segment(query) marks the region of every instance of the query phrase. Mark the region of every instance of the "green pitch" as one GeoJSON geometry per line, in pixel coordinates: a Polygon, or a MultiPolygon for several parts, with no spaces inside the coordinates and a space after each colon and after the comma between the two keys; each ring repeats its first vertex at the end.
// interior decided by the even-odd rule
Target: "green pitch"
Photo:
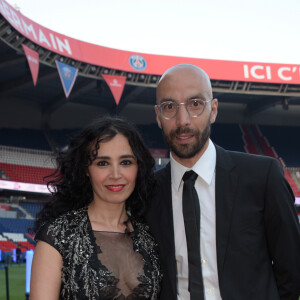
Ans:
{"type": "MultiPolygon", "coordinates": [[[[11,265],[8,267],[9,283],[9,292],[10,300],[24,300],[25,298],[25,282],[26,266],[25,264],[21,264],[19,265],[11,265]]],[[[7,299],[6,296],[6,286],[5,269],[1,268],[5,266],[1,264],[0,265],[0,299],[7,299]]]]}

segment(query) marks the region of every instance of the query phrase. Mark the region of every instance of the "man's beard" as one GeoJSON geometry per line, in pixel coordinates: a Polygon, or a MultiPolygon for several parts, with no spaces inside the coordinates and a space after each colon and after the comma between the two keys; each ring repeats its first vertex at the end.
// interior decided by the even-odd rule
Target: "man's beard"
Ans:
{"type": "Polygon", "coordinates": [[[188,128],[180,127],[175,130],[172,130],[169,135],[166,134],[163,129],[163,134],[165,139],[171,150],[176,156],[180,158],[185,159],[191,158],[197,155],[203,148],[205,144],[209,138],[211,131],[211,125],[209,119],[202,133],[197,129],[188,128]],[[196,139],[195,143],[191,144],[176,144],[173,140],[177,137],[175,136],[180,134],[192,134],[194,135],[196,139]]]}

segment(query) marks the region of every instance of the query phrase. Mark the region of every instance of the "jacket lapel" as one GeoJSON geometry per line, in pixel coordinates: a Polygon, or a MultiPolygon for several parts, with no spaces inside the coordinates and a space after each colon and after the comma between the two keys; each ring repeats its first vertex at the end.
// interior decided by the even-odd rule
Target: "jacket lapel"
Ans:
{"type": "Polygon", "coordinates": [[[217,262],[218,268],[219,280],[220,282],[222,278],[222,274],[227,248],[231,225],[232,213],[234,205],[237,185],[238,181],[238,177],[234,170],[235,164],[231,158],[229,152],[220,147],[215,145],[217,153],[216,170],[216,233],[217,255],[217,262]]]}

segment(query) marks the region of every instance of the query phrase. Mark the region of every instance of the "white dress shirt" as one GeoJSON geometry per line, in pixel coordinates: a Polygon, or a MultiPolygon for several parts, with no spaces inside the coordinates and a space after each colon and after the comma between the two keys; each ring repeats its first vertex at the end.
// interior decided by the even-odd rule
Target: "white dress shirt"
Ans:
{"type": "MultiPolygon", "coordinates": [[[[191,169],[198,174],[195,185],[199,200],[201,213],[200,228],[200,239],[201,257],[203,280],[206,300],[221,300],[218,278],[216,247],[216,233],[215,210],[215,178],[216,156],[216,150],[210,139],[208,147],[202,156],[191,169]]],[[[182,200],[183,184],[182,177],[187,170],[192,170],[180,165],[170,154],[172,191],[172,198],[173,216],[175,239],[175,252],[177,264],[178,296],[178,300],[190,300],[190,295],[188,291],[188,263],[186,237],[182,209],[182,200]]]]}

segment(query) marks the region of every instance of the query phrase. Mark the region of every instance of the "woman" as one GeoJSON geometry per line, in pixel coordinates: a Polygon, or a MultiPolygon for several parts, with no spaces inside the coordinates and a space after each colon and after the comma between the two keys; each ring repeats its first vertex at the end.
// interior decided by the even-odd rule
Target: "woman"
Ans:
{"type": "Polygon", "coordinates": [[[37,244],[33,260],[31,274],[31,300],[50,299],[158,299],[161,276],[156,244],[142,220],[154,183],[153,171],[154,161],[134,127],[125,121],[117,118],[107,117],[94,122],[72,138],[66,151],[59,153],[57,160],[58,167],[52,180],[47,184],[52,191],[53,200],[46,205],[39,215],[35,226],[37,230],[36,238],[37,244]]]}

